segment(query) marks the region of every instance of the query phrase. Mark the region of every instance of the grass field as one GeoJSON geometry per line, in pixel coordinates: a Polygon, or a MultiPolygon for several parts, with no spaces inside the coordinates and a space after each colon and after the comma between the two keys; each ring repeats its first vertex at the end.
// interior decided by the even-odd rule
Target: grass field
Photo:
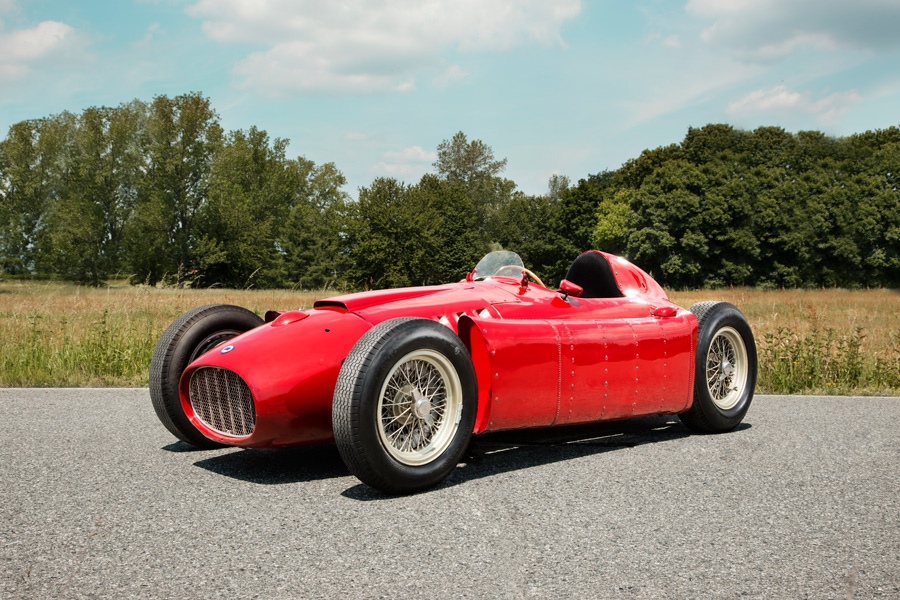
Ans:
{"type": "Polygon", "coordinates": [[[811,290],[757,290],[746,288],[671,293],[672,300],[683,306],[706,300],[723,300],[733,303],[745,313],[754,331],[759,355],[759,391],[767,393],[864,394],[900,394],[900,292],[882,289],[864,290],[823,289],[811,290]]]}
{"type": "MultiPolygon", "coordinates": [[[[171,321],[185,311],[204,304],[223,303],[242,305],[262,315],[268,309],[284,310],[310,306],[314,300],[331,293],[279,290],[194,290],[160,289],[116,283],[101,290],[53,282],[0,281],[0,386],[119,386],[146,385],[149,360],[158,337],[171,321]]],[[[671,293],[672,300],[684,306],[704,300],[726,300],[740,307],[748,317],[756,337],[760,362],[759,392],[777,393],[900,394],[900,293],[887,290],[808,290],[762,291],[737,287],[733,289],[671,293]]]]}

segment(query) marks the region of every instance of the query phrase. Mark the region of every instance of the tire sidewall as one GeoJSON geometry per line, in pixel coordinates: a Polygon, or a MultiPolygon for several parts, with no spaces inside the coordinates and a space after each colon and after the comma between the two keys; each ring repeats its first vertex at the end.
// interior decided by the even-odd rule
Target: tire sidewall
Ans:
{"type": "Polygon", "coordinates": [[[697,352],[695,370],[695,406],[716,430],[730,430],[740,423],[748,410],[753,397],[757,375],[757,356],[754,338],[748,323],[742,313],[732,305],[724,302],[716,305],[702,318],[697,338],[697,352]],[[734,329],[741,338],[747,353],[747,379],[739,399],[732,408],[724,410],[717,406],[710,394],[706,374],[706,359],[713,339],[720,330],[727,327],[734,329]]]}
{"type": "Polygon", "coordinates": [[[408,492],[431,487],[446,477],[458,463],[470,440],[474,426],[477,404],[477,387],[475,374],[469,354],[459,338],[444,326],[425,319],[413,319],[392,332],[384,345],[372,353],[370,365],[360,375],[361,391],[358,398],[359,404],[357,415],[360,441],[367,454],[366,461],[379,478],[391,483],[398,491],[408,492]],[[379,396],[388,376],[397,362],[413,351],[424,349],[437,351],[448,359],[459,377],[462,395],[462,404],[460,420],[452,440],[443,453],[427,464],[412,466],[397,461],[384,446],[379,435],[379,396]]]}

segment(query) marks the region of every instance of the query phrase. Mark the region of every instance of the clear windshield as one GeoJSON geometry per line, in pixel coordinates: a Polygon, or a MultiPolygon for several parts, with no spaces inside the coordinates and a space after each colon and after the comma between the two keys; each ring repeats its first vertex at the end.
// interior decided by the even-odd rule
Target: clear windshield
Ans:
{"type": "Polygon", "coordinates": [[[497,275],[515,277],[521,277],[524,264],[520,257],[515,252],[505,251],[496,251],[488,254],[479,261],[475,268],[474,277],[477,280],[495,276],[497,275]]]}

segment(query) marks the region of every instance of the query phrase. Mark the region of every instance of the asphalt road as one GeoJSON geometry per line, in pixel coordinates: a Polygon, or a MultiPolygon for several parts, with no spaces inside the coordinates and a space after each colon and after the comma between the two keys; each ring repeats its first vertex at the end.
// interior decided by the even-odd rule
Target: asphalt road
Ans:
{"type": "Polygon", "coordinates": [[[439,488],[412,497],[384,498],[348,474],[334,446],[294,449],[193,451],[174,440],[155,418],[146,389],[3,389],[0,400],[0,598],[775,598],[900,598],[900,398],[756,397],[744,425],[733,433],[715,436],[690,435],[673,417],[479,438],[478,453],[439,488]]]}

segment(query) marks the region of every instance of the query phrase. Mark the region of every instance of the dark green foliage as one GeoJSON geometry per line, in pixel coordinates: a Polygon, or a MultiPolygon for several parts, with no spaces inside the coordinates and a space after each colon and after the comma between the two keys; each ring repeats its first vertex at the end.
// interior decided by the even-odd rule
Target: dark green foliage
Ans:
{"type": "Polygon", "coordinates": [[[578,254],[593,247],[592,236],[596,225],[597,211],[602,201],[612,193],[613,176],[611,172],[605,171],[580,180],[576,186],[567,188],[555,203],[554,210],[548,223],[549,229],[549,238],[553,247],[542,267],[542,273],[548,277],[547,285],[551,285],[563,279],[570,264],[578,254]]]}
{"type": "Polygon", "coordinates": [[[330,162],[317,167],[312,162],[301,158],[296,161],[295,167],[301,181],[300,198],[280,230],[278,245],[283,252],[285,279],[292,287],[317,288],[344,286],[344,250],[342,233],[346,227],[348,196],[341,189],[346,182],[342,173],[330,162]]]}
{"type": "Polygon", "coordinates": [[[279,139],[270,142],[267,133],[254,127],[247,131],[233,131],[212,161],[207,203],[203,207],[199,222],[202,233],[198,236],[196,251],[201,285],[219,284],[227,287],[276,286],[282,283],[280,257],[276,243],[279,238],[286,220],[296,206],[307,199],[300,196],[303,187],[306,163],[287,160],[285,156],[287,141],[279,139]]]}
{"type": "Polygon", "coordinates": [[[176,274],[178,284],[183,285],[185,274],[201,266],[196,246],[198,221],[208,196],[212,159],[222,146],[223,133],[218,123],[218,117],[207,99],[197,93],[171,98],[163,96],[156,97],[149,108],[144,153],[147,171],[135,211],[135,227],[131,233],[144,241],[132,247],[131,262],[138,279],[156,283],[165,273],[176,274]],[[156,250],[150,254],[144,253],[147,246],[156,250]]]}
{"type": "Polygon", "coordinates": [[[668,286],[693,287],[739,284],[778,286],[900,286],[900,261],[898,257],[900,194],[896,180],[900,165],[897,128],[840,139],[828,138],[817,132],[801,132],[795,135],[770,126],[746,133],[724,125],[711,125],[689,131],[681,145],[644,152],[641,157],[624,165],[615,175],[616,200],[599,213],[595,241],[619,240],[622,220],[627,221],[627,241],[621,251],[668,286]]]}
{"type": "Polygon", "coordinates": [[[88,108],[79,115],[64,113],[46,119],[16,123],[0,146],[0,266],[8,274],[56,275],[96,286],[117,273],[131,274],[136,282],[231,286],[323,285],[336,279],[345,192],[343,175],[330,163],[317,167],[308,159],[286,159],[287,140],[270,140],[266,132],[253,128],[224,135],[208,99],[196,93],[173,97],[159,96],[149,105],[137,101],[114,108],[88,108]]]}
{"type": "Polygon", "coordinates": [[[286,157],[287,142],[255,128],[225,134],[207,97],[194,93],[107,108],[95,108],[14,124],[0,145],[0,267],[5,274],[56,276],[96,285],[117,274],[131,275],[136,282],[249,287],[357,288],[431,284],[461,279],[488,249],[512,249],[551,286],[560,280],[577,254],[591,247],[629,257],[669,287],[699,287],[737,284],[766,286],[900,286],[900,127],[833,139],[813,130],[792,134],[774,126],[744,132],[722,124],[689,129],[682,143],[645,151],[615,171],[602,171],[571,185],[567,177],[553,175],[546,195],[526,196],[501,174],[506,165],[487,144],[459,132],[438,146],[434,172],[410,186],[391,179],[376,179],[354,203],[343,190],[346,180],[334,164],[286,157]]]}
{"type": "Polygon", "coordinates": [[[47,123],[48,130],[54,127],[66,136],[55,168],[61,168],[54,191],[55,197],[45,209],[42,235],[38,241],[38,268],[44,272],[53,273],[97,286],[106,277],[120,269],[125,253],[124,230],[134,208],[139,191],[142,156],[136,133],[141,129],[145,106],[136,102],[116,109],[89,108],[76,118],[65,114],[47,123]]]}
{"type": "Polygon", "coordinates": [[[437,284],[462,279],[485,252],[487,246],[480,237],[477,212],[463,185],[426,174],[416,186],[407,186],[393,179],[377,178],[370,187],[361,189],[359,201],[352,205],[347,229],[350,284],[368,288],[437,284]]]}
{"type": "Polygon", "coordinates": [[[443,181],[432,175],[426,175],[410,191],[416,199],[416,204],[422,208],[434,225],[431,243],[432,253],[429,266],[429,283],[440,283],[462,279],[465,275],[487,251],[487,243],[479,233],[479,217],[472,200],[462,185],[447,181],[443,181]]]}
{"type": "Polygon", "coordinates": [[[469,142],[465,134],[460,131],[450,140],[442,140],[437,149],[437,159],[434,165],[438,178],[448,183],[460,186],[472,204],[472,208],[478,216],[477,224],[481,239],[488,241],[495,241],[499,235],[500,220],[499,211],[508,202],[516,186],[513,181],[498,176],[506,167],[507,159],[495,160],[492,149],[479,139],[469,142]]]}
{"type": "Polygon", "coordinates": [[[500,235],[500,230],[505,221],[501,214],[510,201],[515,184],[499,176],[507,161],[494,159],[492,149],[479,140],[469,141],[461,131],[450,140],[443,141],[438,148],[437,173],[423,176],[418,184],[409,186],[393,179],[378,178],[370,186],[361,189],[358,202],[346,204],[343,223],[345,228],[344,248],[339,261],[351,286],[369,288],[436,284],[462,279],[500,235]]]}
{"type": "Polygon", "coordinates": [[[66,134],[68,125],[74,118],[70,113],[64,113],[52,119],[23,121],[10,127],[7,138],[0,143],[0,223],[0,261],[5,272],[12,274],[22,274],[31,272],[35,266],[44,217],[52,208],[68,169],[60,166],[66,164],[64,157],[68,142],[66,134]]]}
{"type": "Polygon", "coordinates": [[[389,178],[377,178],[369,187],[360,189],[359,201],[349,207],[348,242],[349,277],[354,285],[368,289],[383,287],[399,287],[427,284],[427,272],[422,267],[428,261],[432,251],[430,244],[435,226],[417,204],[414,194],[410,193],[405,184],[389,178]]]}
{"type": "Polygon", "coordinates": [[[504,248],[518,253],[525,264],[544,280],[547,285],[555,285],[560,277],[554,278],[553,266],[559,253],[556,238],[551,228],[560,202],[552,200],[552,196],[528,196],[520,193],[515,195],[499,211],[500,234],[497,240],[504,248]]]}

